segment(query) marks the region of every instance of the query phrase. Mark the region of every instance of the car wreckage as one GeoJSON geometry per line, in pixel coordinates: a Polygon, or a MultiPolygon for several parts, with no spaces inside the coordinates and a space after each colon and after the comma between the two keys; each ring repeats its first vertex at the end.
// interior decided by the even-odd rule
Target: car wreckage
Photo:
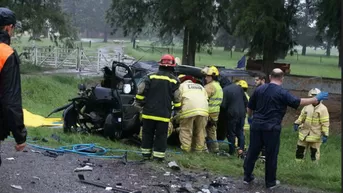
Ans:
{"type": "MultiPolygon", "coordinates": [[[[133,105],[137,90],[137,86],[143,77],[150,73],[158,71],[159,66],[156,61],[138,61],[131,65],[127,65],[123,63],[114,61],[112,67],[103,67],[103,79],[100,84],[88,89],[84,84],[79,84],[79,96],[69,100],[69,103],[51,112],[48,116],[63,110],[63,131],[65,132],[99,133],[113,140],[135,137],[137,140],[141,129],[140,111],[133,105]]],[[[175,68],[175,75],[185,74],[194,77],[198,83],[204,85],[204,76],[200,70],[203,68],[185,65],[177,65],[175,68]]],[[[234,78],[250,77],[254,75],[253,72],[243,70],[227,69],[223,67],[217,66],[220,73],[219,80],[220,81],[228,77],[232,82],[234,78]]],[[[219,120],[218,127],[218,140],[224,140],[226,135],[225,123],[220,124],[221,120],[219,120]]],[[[177,129],[173,129],[168,138],[168,144],[178,144],[178,134],[177,129]]],[[[173,128],[179,127],[174,123],[173,128]]]]}

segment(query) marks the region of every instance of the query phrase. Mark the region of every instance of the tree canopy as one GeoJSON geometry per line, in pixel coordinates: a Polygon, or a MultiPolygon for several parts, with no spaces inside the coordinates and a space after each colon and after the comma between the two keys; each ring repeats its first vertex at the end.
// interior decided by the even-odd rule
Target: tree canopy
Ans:
{"type": "Polygon", "coordinates": [[[318,33],[320,37],[327,36],[335,40],[333,42],[335,46],[338,46],[339,50],[339,64],[337,64],[341,67],[343,62],[343,58],[342,41],[342,1],[340,0],[319,0],[317,6],[318,15],[317,19],[318,33]]]}
{"type": "Polygon", "coordinates": [[[33,37],[38,39],[41,34],[47,34],[50,27],[52,33],[56,32],[60,32],[59,40],[68,37],[75,37],[75,32],[70,24],[70,21],[62,11],[60,6],[61,0],[23,0],[19,1],[15,0],[0,0],[0,6],[9,8],[13,10],[16,14],[17,20],[22,21],[22,30],[27,31],[32,31],[33,37]]]}
{"type": "Polygon", "coordinates": [[[218,27],[216,20],[216,5],[214,0],[200,0],[196,1],[190,0],[149,0],[145,1],[137,0],[113,0],[110,8],[107,14],[108,21],[111,23],[112,27],[123,27],[125,35],[140,33],[143,27],[148,23],[152,24],[152,27],[157,28],[160,36],[183,33],[183,55],[182,64],[195,65],[195,54],[197,45],[203,45],[211,43],[218,27]]]}

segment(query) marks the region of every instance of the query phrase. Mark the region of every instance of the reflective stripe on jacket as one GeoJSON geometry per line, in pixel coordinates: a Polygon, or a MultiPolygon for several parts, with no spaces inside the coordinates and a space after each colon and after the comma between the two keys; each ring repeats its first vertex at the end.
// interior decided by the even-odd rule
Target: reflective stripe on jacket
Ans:
{"type": "MultiPolygon", "coordinates": [[[[246,115],[244,126],[244,130],[249,130],[250,126],[248,122],[248,112],[246,115]]],[[[250,97],[249,96],[245,91],[245,94],[248,101],[249,102],[250,97]]]]}
{"type": "Polygon", "coordinates": [[[320,142],[321,140],[321,136],[323,135],[328,136],[329,134],[329,114],[327,108],[324,104],[321,103],[316,106],[310,105],[305,106],[302,110],[300,115],[296,121],[295,120],[295,124],[299,124],[299,138],[301,141],[312,142],[320,142]]]}
{"type": "Polygon", "coordinates": [[[205,85],[205,88],[207,92],[207,94],[209,98],[209,116],[215,121],[217,121],[220,110],[220,106],[222,102],[223,98],[223,91],[220,85],[217,81],[213,81],[205,85]]]}
{"type": "Polygon", "coordinates": [[[180,92],[182,99],[181,101],[182,105],[180,113],[180,119],[187,118],[199,115],[202,116],[209,116],[208,111],[208,98],[207,93],[205,89],[202,85],[195,83],[194,84],[191,80],[187,80],[180,85],[180,92]]]}
{"type": "Polygon", "coordinates": [[[139,83],[138,88],[137,94],[135,98],[135,103],[143,108],[142,114],[142,118],[156,121],[169,122],[171,117],[172,105],[176,111],[181,108],[181,96],[179,90],[180,83],[177,77],[175,77],[170,71],[162,70],[157,71],[159,72],[149,74],[139,83]]]}

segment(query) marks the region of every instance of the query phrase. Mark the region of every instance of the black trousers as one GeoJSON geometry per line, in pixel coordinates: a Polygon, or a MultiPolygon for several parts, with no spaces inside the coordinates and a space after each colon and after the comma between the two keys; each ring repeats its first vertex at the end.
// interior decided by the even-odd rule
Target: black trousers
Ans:
{"type": "Polygon", "coordinates": [[[252,174],[257,160],[261,151],[262,147],[265,146],[265,154],[266,158],[265,167],[265,182],[267,188],[274,186],[276,184],[276,180],[277,162],[279,150],[280,142],[280,130],[271,130],[267,131],[259,130],[251,130],[250,135],[250,142],[248,150],[247,155],[244,161],[244,180],[248,181],[252,181],[253,176],[252,174]]]}
{"type": "Polygon", "coordinates": [[[230,141],[229,148],[229,153],[230,155],[234,154],[235,150],[235,140],[236,136],[238,139],[238,143],[239,149],[244,150],[244,146],[245,142],[243,131],[245,117],[230,117],[228,121],[228,127],[227,136],[229,143],[230,141]]]}
{"type": "Polygon", "coordinates": [[[142,141],[141,150],[142,148],[142,153],[144,157],[151,157],[152,154],[154,157],[163,159],[165,156],[165,152],[167,147],[168,127],[169,122],[164,122],[151,120],[147,119],[143,119],[142,141]]]}

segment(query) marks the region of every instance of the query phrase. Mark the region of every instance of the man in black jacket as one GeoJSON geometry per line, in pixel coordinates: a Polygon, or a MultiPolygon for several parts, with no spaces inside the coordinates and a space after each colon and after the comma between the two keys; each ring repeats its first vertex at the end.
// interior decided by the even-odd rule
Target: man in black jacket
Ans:
{"type": "Polygon", "coordinates": [[[10,47],[10,38],[13,34],[16,22],[15,14],[9,9],[0,7],[0,141],[2,141],[9,136],[11,131],[16,143],[15,149],[18,151],[22,151],[25,146],[27,132],[24,125],[23,116],[22,106],[21,87],[21,83],[19,66],[20,62],[17,53],[14,49],[10,47]]]}
{"type": "Polygon", "coordinates": [[[235,138],[238,137],[238,147],[239,145],[238,154],[239,156],[242,155],[244,148],[244,143],[245,145],[244,138],[243,129],[246,112],[246,109],[248,101],[244,93],[243,89],[239,86],[233,83],[227,78],[223,78],[221,81],[221,85],[223,88],[223,101],[221,105],[221,111],[225,112],[228,122],[227,129],[227,137],[230,144],[229,147],[229,155],[233,155],[235,151],[235,138]]]}
{"type": "Polygon", "coordinates": [[[158,72],[149,74],[138,84],[138,91],[135,100],[135,105],[140,108],[143,107],[142,114],[143,123],[142,138],[142,143],[141,148],[144,159],[147,160],[152,156],[156,161],[163,161],[165,157],[165,153],[167,146],[168,126],[171,118],[172,108],[172,102],[174,107],[174,111],[179,111],[181,107],[181,96],[179,91],[180,81],[173,73],[176,65],[174,56],[167,54],[161,57],[159,64],[160,66],[158,72]]]}

